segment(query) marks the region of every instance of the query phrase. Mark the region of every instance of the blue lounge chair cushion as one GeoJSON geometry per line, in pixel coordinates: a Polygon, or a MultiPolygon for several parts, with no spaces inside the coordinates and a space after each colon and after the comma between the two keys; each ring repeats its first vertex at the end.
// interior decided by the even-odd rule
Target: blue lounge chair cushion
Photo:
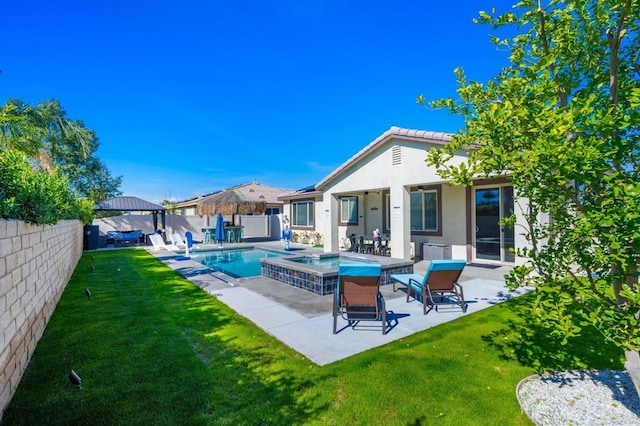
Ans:
{"type": "Polygon", "coordinates": [[[415,282],[423,284],[423,280],[428,274],[423,275],[417,274],[394,274],[390,276],[391,281],[396,281],[403,285],[412,287],[419,292],[421,287],[415,284],[415,282]]]}
{"type": "Polygon", "coordinates": [[[379,264],[373,264],[369,265],[363,264],[340,264],[338,270],[340,276],[381,276],[382,266],[379,264]]]}
{"type": "Polygon", "coordinates": [[[425,274],[424,275],[416,274],[395,274],[390,276],[390,279],[408,287],[410,286],[413,290],[420,292],[425,285],[431,271],[450,270],[463,270],[466,265],[466,261],[464,260],[452,259],[454,260],[432,260],[425,274]]]}

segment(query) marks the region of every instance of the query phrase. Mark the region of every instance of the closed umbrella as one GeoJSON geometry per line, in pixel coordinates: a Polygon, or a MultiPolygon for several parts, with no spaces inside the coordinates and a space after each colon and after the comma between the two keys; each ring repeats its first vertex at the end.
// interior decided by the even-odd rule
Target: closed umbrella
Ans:
{"type": "Polygon", "coordinates": [[[225,238],[224,224],[223,217],[221,213],[218,213],[216,220],[216,225],[215,229],[214,240],[215,240],[221,245],[225,238]]]}

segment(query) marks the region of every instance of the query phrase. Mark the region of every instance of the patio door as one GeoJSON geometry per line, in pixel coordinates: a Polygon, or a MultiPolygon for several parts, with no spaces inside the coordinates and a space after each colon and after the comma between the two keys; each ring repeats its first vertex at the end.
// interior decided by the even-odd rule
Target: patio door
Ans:
{"type": "Polygon", "coordinates": [[[514,256],[510,251],[514,246],[514,230],[499,224],[502,218],[510,215],[513,211],[513,187],[509,185],[500,186],[476,188],[474,193],[475,203],[475,231],[474,242],[476,259],[490,260],[504,262],[514,262],[514,256]]]}

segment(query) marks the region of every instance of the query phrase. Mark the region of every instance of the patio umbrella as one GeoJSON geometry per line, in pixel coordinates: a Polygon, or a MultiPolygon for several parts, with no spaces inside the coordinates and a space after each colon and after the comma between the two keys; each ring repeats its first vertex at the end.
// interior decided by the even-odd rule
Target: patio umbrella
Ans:
{"type": "Polygon", "coordinates": [[[222,214],[218,213],[216,220],[216,225],[215,229],[214,240],[218,241],[218,242],[222,247],[222,243],[225,239],[224,223],[222,214]]]}

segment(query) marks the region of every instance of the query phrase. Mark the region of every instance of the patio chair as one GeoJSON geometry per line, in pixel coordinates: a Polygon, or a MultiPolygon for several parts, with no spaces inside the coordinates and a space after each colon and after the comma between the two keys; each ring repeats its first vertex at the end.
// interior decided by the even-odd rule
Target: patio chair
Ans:
{"type": "Polygon", "coordinates": [[[382,335],[386,334],[387,329],[386,310],[385,301],[379,290],[382,267],[378,264],[366,265],[353,265],[341,264],[338,269],[338,284],[334,295],[333,318],[333,334],[337,334],[337,320],[339,315],[348,322],[348,326],[354,326],[361,321],[382,321],[382,335]]]}
{"type": "Polygon", "coordinates": [[[158,250],[179,251],[181,249],[173,244],[165,244],[165,243],[161,235],[157,234],[151,234],[153,235],[149,235],[149,239],[153,245],[154,249],[158,250]]]}
{"type": "Polygon", "coordinates": [[[417,274],[398,274],[389,276],[393,283],[393,291],[396,292],[396,283],[406,287],[407,299],[408,303],[412,292],[421,295],[421,302],[423,306],[423,314],[427,314],[427,305],[434,307],[437,311],[439,305],[459,305],[464,313],[468,305],[465,303],[462,286],[457,282],[466,264],[466,260],[432,260],[424,276],[417,274]]]}
{"type": "Polygon", "coordinates": [[[170,235],[170,239],[172,243],[173,244],[178,247],[181,248],[186,248],[186,244],[180,236],[179,234],[175,233],[170,235]]]}
{"type": "Polygon", "coordinates": [[[356,240],[356,236],[355,234],[351,234],[349,237],[350,243],[349,251],[352,252],[357,252],[358,250],[358,245],[356,240]]]}
{"type": "Polygon", "coordinates": [[[213,228],[203,228],[203,244],[207,244],[212,243],[214,242],[213,237],[213,228]]]}
{"type": "Polygon", "coordinates": [[[358,251],[361,253],[373,253],[374,248],[374,244],[372,243],[365,242],[364,236],[359,236],[359,244],[358,251]]]}
{"type": "Polygon", "coordinates": [[[386,256],[390,253],[390,249],[388,246],[388,240],[384,240],[384,242],[382,241],[382,237],[380,236],[375,238],[375,242],[376,246],[375,254],[381,255],[382,256],[386,256]]]}

